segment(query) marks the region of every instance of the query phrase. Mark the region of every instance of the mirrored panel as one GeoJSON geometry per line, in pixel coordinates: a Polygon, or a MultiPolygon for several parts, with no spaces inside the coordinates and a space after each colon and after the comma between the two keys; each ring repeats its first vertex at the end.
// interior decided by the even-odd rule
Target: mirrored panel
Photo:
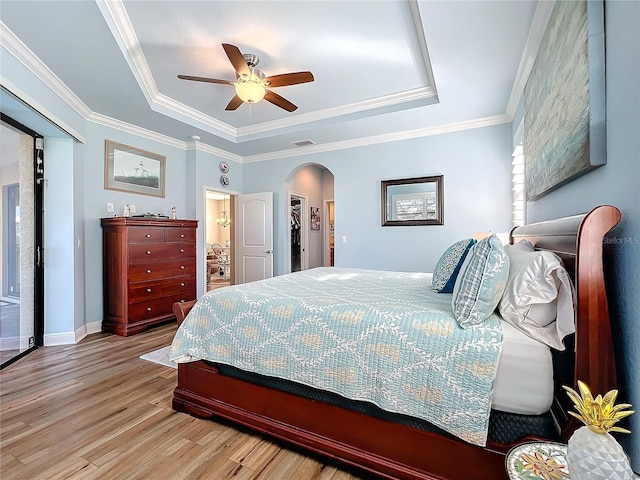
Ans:
{"type": "Polygon", "coordinates": [[[443,202],[443,175],[381,181],[381,198],[382,226],[444,225],[443,214],[444,209],[443,202]]]}

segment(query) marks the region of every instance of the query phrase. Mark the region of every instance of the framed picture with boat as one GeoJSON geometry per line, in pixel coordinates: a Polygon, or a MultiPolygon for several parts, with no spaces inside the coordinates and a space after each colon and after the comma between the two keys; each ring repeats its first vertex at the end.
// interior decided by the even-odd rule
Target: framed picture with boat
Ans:
{"type": "Polygon", "coordinates": [[[108,140],[105,140],[105,189],[114,190],[160,197],[165,197],[165,179],[166,157],[161,155],[108,140]]]}

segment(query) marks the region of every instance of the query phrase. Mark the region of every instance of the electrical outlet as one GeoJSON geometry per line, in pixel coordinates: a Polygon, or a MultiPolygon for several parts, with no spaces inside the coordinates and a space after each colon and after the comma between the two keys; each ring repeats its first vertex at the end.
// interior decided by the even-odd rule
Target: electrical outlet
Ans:
{"type": "Polygon", "coordinates": [[[113,213],[115,212],[114,205],[113,203],[107,203],[106,205],[106,209],[107,213],[113,213]]]}
{"type": "Polygon", "coordinates": [[[347,244],[347,236],[342,236],[341,239],[341,243],[343,244],[347,244]]]}

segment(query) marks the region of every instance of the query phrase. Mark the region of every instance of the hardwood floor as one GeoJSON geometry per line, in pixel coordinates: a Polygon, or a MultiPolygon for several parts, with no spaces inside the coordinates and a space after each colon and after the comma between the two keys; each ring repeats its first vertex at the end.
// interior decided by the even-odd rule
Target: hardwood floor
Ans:
{"type": "Polygon", "coordinates": [[[68,479],[163,479],[308,480],[352,480],[373,478],[365,473],[355,471],[285,448],[278,443],[222,422],[198,419],[172,410],[171,401],[177,370],[138,359],[140,355],[169,344],[175,331],[175,324],[170,324],[130,337],[100,334],[88,337],[76,345],[41,348],[0,372],[0,476],[3,480],[68,479]]]}

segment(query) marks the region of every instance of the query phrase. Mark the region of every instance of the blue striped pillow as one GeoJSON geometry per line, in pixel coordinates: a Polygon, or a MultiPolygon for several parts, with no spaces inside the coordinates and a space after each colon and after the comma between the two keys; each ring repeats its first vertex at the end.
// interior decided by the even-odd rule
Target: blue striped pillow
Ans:
{"type": "Polygon", "coordinates": [[[465,239],[454,243],[444,252],[438,261],[433,272],[432,290],[437,293],[452,293],[456,279],[459,273],[461,267],[470,249],[477,242],[473,239],[465,239]]]}
{"type": "Polygon", "coordinates": [[[461,268],[453,289],[452,304],[453,312],[456,319],[462,328],[480,323],[490,316],[497,306],[504,291],[508,277],[510,261],[505,249],[497,236],[493,234],[474,245],[469,252],[461,268]]]}

